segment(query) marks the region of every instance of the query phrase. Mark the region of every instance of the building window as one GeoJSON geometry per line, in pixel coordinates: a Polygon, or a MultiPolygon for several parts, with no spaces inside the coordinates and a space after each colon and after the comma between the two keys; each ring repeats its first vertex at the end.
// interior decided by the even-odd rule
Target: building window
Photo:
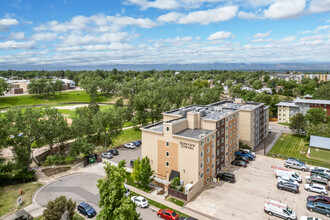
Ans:
{"type": "MultiPolygon", "coordinates": [[[[207,174],[209,174],[210,169],[208,167],[207,170],[207,174]]],[[[208,177],[208,179],[209,179],[209,178],[208,177]]]]}
{"type": "Polygon", "coordinates": [[[166,127],[166,131],[169,131],[169,127],[166,127]]]}
{"type": "Polygon", "coordinates": [[[224,125],[224,120],[222,120],[221,123],[221,125],[224,125]]]}
{"type": "Polygon", "coordinates": [[[201,168],[203,168],[203,163],[201,163],[201,168]]]}
{"type": "Polygon", "coordinates": [[[207,143],[211,142],[210,141],[210,138],[208,136],[207,138],[207,143]]]}
{"type": "Polygon", "coordinates": [[[214,168],[214,164],[212,164],[212,168],[214,168]]]}
{"type": "Polygon", "coordinates": [[[215,155],[213,153],[212,155],[212,159],[214,159],[215,155]]]}
{"type": "Polygon", "coordinates": [[[207,165],[210,161],[210,158],[208,156],[207,159],[207,165]]]}
{"type": "Polygon", "coordinates": [[[232,132],[230,132],[230,138],[232,136],[232,132]]]}
{"type": "Polygon", "coordinates": [[[219,154],[219,149],[217,149],[217,157],[219,154]]]}
{"type": "Polygon", "coordinates": [[[166,146],[168,147],[169,146],[169,142],[166,142],[166,146]]]}
{"type": "Polygon", "coordinates": [[[226,156],[228,156],[228,152],[226,152],[226,156]]]}
{"type": "Polygon", "coordinates": [[[232,116],[230,116],[230,120],[232,120],[232,116]]]}
{"type": "Polygon", "coordinates": [[[221,156],[221,161],[225,160],[224,159],[224,155],[221,156]]]}
{"type": "Polygon", "coordinates": [[[210,147],[207,148],[207,153],[211,152],[210,151],[210,147]]]}
{"type": "Polygon", "coordinates": [[[234,145],[233,150],[235,150],[236,146],[237,145],[234,145]]]}
{"type": "Polygon", "coordinates": [[[213,142],[212,147],[213,150],[215,148],[215,144],[213,142]]]}
{"type": "Polygon", "coordinates": [[[219,159],[217,159],[217,165],[219,165],[219,159]]]}
{"type": "Polygon", "coordinates": [[[218,139],[217,141],[217,145],[218,147],[220,143],[218,139]]]}
{"type": "Polygon", "coordinates": [[[228,144],[226,144],[226,148],[228,148],[228,144]]]}
{"type": "Polygon", "coordinates": [[[201,141],[201,147],[203,147],[204,143],[204,141],[201,141]]]}
{"type": "Polygon", "coordinates": [[[222,169],[224,169],[224,165],[222,163],[221,168],[222,169]]]}
{"type": "Polygon", "coordinates": [[[278,115],[281,116],[281,114],[278,115]]]}
{"type": "Polygon", "coordinates": [[[233,122],[233,126],[237,125],[235,124],[237,123],[233,122]]]}
{"type": "Polygon", "coordinates": [[[201,173],[200,176],[201,180],[203,177],[203,173],[201,173]]]}
{"type": "Polygon", "coordinates": [[[220,125],[219,121],[218,123],[217,121],[217,127],[221,126],[220,125]]]}
{"type": "Polygon", "coordinates": [[[217,137],[221,136],[220,135],[219,131],[217,131],[217,137]]]}
{"type": "Polygon", "coordinates": [[[201,153],[201,159],[203,156],[203,150],[201,153]]]}
{"type": "Polygon", "coordinates": [[[221,129],[221,134],[225,133],[224,132],[224,128],[221,129]]]}
{"type": "Polygon", "coordinates": [[[214,133],[212,136],[212,139],[216,138],[215,137],[214,133]]]}
{"type": "Polygon", "coordinates": [[[226,122],[228,122],[228,118],[226,118],[226,122]]]}
{"type": "Polygon", "coordinates": [[[221,147],[221,152],[225,151],[224,150],[224,146],[221,147]]]}
{"type": "Polygon", "coordinates": [[[230,130],[232,128],[232,124],[230,124],[230,130]]]}
{"type": "Polygon", "coordinates": [[[233,131],[234,135],[236,132],[234,129],[233,131]]]}
{"type": "Polygon", "coordinates": [[[224,143],[224,137],[221,138],[221,143],[224,143]]]}
{"type": "Polygon", "coordinates": [[[228,162],[228,161],[226,161],[225,163],[227,166],[228,162]]]}
{"type": "Polygon", "coordinates": [[[232,149],[230,148],[229,150],[231,154],[232,150],[232,149]]]}
{"type": "Polygon", "coordinates": [[[166,157],[169,157],[169,152],[166,152],[166,157]]]}
{"type": "Polygon", "coordinates": [[[228,139],[228,135],[226,135],[226,139],[228,139]]]}
{"type": "Polygon", "coordinates": [[[234,119],[236,117],[235,113],[234,115],[234,119]]]}
{"type": "Polygon", "coordinates": [[[166,167],[169,167],[169,162],[166,161],[165,164],[166,167]]]}
{"type": "Polygon", "coordinates": [[[226,130],[228,130],[228,126],[226,126],[226,130]]]}

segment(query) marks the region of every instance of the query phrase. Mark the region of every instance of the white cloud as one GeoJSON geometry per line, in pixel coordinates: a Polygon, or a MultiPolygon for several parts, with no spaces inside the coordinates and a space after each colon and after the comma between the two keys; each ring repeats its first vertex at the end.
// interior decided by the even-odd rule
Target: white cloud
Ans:
{"type": "Polygon", "coordinates": [[[43,32],[41,33],[37,33],[33,35],[32,35],[31,39],[38,41],[49,41],[53,40],[57,38],[57,33],[43,32]]]}
{"type": "Polygon", "coordinates": [[[6,18],[4,19],[0,19],[0,31],[8,31],[10,30],[10,26],[18,25],[19,23],[16,19],[6,18]]]}
{"type": "Polygon", "coordinates": [[[314,33],[316,33],[320,31],[330,29],[330,25],[325,25],[317,27],[314,31],[314,33]]]}
{"type": "Polygon", "coordinates": [[[252,12],[247,12],[241,11],[238,13],[238,17],[244,19],[258,19],[262,17],[252,12]]]}
{"type": "Polygon", "coordinates": [[[303,12],[306,5],[306,0],[278,0],[278,1],[271,5],[268,9],[264,10],[264,15],[266,18],[277,19],[291,18],[300,14],[303,12]]]}
{"type": "Polygon", "coordinates": [[[255,38],[264,38],[269,36],[272,31],[269,31],[265,33],[258,33],[253,36],[255,38]]]}
{"type": "Polygon", "coordinates": [[[294,36],[287,36],[287,37],[277,40],[277,43],[288,43],[292,42],[297,38],[294,36]]]}
{"type": "Polygon", "coordinates": [[[220,32],[217,32],[213,34],[211,34],[208,38],[208,40],[218,40],[230,38],[232,38],[235,36],[230,32],[222,31],[218,31],[220,32]]]}
{"type": "Polygon", "coordinates": [[[9,36],[9,39],[14,40],[24,40],[25,38],[25,33],[23,32],[11,32],[9,36]]]}
{"type": "Polygon", "coordinates": [[[61,52],[70,51],[78,51],[82,50],[82,48],[78,46],[63,46],[62,47],[58,47],[54,50],[61,52]]]}
{"type": "Polygon", "coordinates": [[[255,39],[250,42],[255,43],[260,43],[271,42],[274,40],[270,38],[257,38],[259,39],[255,39]]]}
{"type": "Polygon", "coordinates": [[[309,5],[308,11],[312,13],[319,13],[326,12],[330,12],[330,0],[312,0],[309,5]]]}
{"type": "Polygon", "coordinates": [[[72,33],[66,36],[62,37],[63,39],[63,43],[66,45],[80,45],[97,44],[101,44],[113,42],[121,42],[128,41],[129,37],[128,33],[124,32],[120,32],[116,33],[107,33],[100,35],[93,34],[95,35],[85,34],[86,35],[76,33],[72,33]]]}
{"type": "Polygon", "coordinates": [[[34,47],[35,42],[33,41],[20,42],[14,41],[6,41],[4,42],[0,42],[0,49],[8,50],[17,49],[33,49],[34,47]]]}
{"type": "Polygon", "coordinates": [[[216,22],[225,21],[229,20],[236,16],[236,15],[238,8],[237,6],[226,6],[224,7],[223,7],[201,11],[197,11],[191,12],[185,15],[180,13],[173,12],[163,15],[159,17],[158,18],[159,21],[168,22],[172,22],[182,24],[188,24],[199,23],[205,25],[216,22]]]}

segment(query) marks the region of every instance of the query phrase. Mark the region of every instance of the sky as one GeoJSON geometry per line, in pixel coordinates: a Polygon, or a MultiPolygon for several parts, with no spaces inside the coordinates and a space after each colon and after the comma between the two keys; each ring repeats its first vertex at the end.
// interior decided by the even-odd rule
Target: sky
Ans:
{"type": "Polygon", "coordinates": [[[0,0],[0,70],[9,67],[24,67],[29,70],[41,65],[46,66],[55,66],[59,69],[64,69],[69,66],[96,66],[123,64],[179,64],[204,63],[330,63],[330,0],[173,0],[0,0]]]}

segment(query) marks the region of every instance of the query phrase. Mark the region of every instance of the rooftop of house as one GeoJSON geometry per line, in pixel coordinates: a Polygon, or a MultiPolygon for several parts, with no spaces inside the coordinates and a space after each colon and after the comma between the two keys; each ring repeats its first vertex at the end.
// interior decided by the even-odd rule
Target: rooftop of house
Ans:
{"type": "Polygon", "coordinates": [[[173,135],[184,137],[198,140],[202,139],[207,136],[215,132],[216,132],[216,130],[198,129],[186,129],[182,131],[175,134],[173,135]]]}
{"type": "Polygon", "coordinates": [[[317,136],[311,135],[310,138],[310,147],[322,148],[323,149],[330,150],[330,146],[329,144],[330,138],[317,136]]]}
{"type": "Polygon", "coordinates": [[[275,105],[278,106],[282,106],[293,107],[297,107],[298,109],[298,106],[292,101],[282,101],[279,103],[275,105]]]}
{"type": "Polygon", "coordinates": [[[324,100],[308,99],[297,99],[293,101],[296,103],[311,104],[321,104],[330,105],[330,100],[324,100]]]}

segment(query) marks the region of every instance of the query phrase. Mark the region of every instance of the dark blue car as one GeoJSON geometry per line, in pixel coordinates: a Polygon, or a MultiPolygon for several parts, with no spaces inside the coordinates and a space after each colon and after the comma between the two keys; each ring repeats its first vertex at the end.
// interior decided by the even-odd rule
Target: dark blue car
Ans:
{"type": "Polygon", "coordinates": [[[318,213],[326,215],[328,217],[330,217],[330,205],[328,204],[326,204],[318,202],[314,202],[308,201],[306,205],[308,210],[313,212],[313,211],[318,213]]]}
{"type": "Polygon", "coordinates": [[[140,147],[141,145],[141,141],[139,140],[140,141],[136,141],[132,142],[136,147],[140,147]]]}
{"type": "Polygon", "coordinates": [[[81,202],[77,207],[78,212],[85,216],[88,216],[86,217],[91,218],[95,216],[96,215],[96,211],[95,210],[92,206],[87,203],[83,202],[81,202]]]}
{"type": "Polygon", "coordinates": [[[236,151],[235,154],[240,156],[244,156],[247,157],[252,160],[254,159],[254,156],[250,154],[241,152],[242,151],[236,151]]]}

